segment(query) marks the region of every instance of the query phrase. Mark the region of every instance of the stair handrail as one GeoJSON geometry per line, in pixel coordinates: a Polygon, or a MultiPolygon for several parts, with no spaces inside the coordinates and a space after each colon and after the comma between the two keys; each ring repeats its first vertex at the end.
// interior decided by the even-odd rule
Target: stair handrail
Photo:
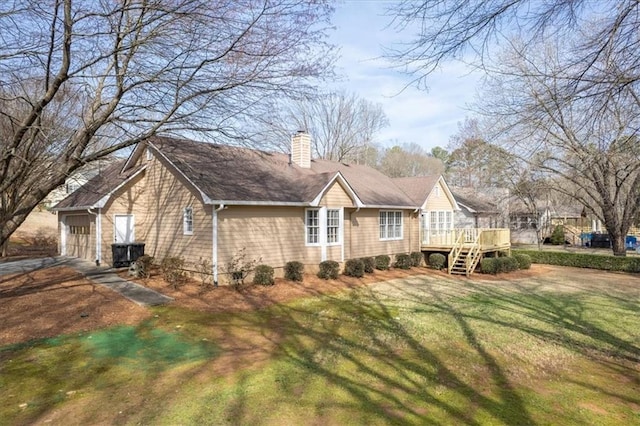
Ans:
{"type": "Polygon", "coordinates": [[[484,230],[479,229],[476,236],[471,248],[468,252],[465,259],[465,274],[468,278],[470,276],[478,262],[481,256],[480,243],[480,236],[484,230]]]}
{"type": "Polygon", "coordinates": [[[460,231],[452,249],[448,255],[448,272],[450,275],[454,264],[463,248],[464,244],[464,239],[465,233],[463,229],[461,233],[460,231]]]}

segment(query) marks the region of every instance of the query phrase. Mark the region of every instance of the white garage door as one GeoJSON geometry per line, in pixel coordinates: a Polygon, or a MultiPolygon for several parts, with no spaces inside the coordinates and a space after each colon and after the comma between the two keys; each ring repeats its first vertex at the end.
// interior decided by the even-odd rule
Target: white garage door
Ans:
{"type": "Polygon", "coordinates": [[[70,215],[65,218],[66,236],[65,240],[66,246],[66,255],[93,261],[95,256],[92,241],[91,231],[92,218],[88,215],[70,215]]]}

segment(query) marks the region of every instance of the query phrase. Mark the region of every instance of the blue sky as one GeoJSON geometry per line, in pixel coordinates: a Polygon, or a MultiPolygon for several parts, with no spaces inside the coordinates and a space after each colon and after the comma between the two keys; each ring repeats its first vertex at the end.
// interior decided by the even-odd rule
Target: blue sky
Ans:
{"type": "Polygon", "coordinates": [[[470,114],[466,106],[474,99],[479,78],[478,73],[471,73],[465,65],[455,62],[445,64],[442,69],[430,76],[428,81],[429,91],[409,87],[402,91],[411,78],[391,68],[388,62],[380,58],[382,51],[381,46],[410,37],[410,34],[397,34],[393,28],[385,28],[390,18],[383,16],[384,8],[393,2],[386,1],[364,0],[347,0],[336,4],[333,22],[336,28],[330,39],[340,48],[340,58],[337,63],[337,71],[345,77],[335,87],[352,92],[369,101],[381,104],[389,120],[389,126],[380,133],[376,141],[385,146],[414,142],[428,150],[436,146],[446,147],[450,136],[457,131],[457,124],[470,114]]]}

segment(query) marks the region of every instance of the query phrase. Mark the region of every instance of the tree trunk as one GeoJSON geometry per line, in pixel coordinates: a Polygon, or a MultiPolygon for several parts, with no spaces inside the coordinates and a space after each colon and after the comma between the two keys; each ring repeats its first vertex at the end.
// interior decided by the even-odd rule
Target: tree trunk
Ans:
{"type": "Polygon", "coordinates": [[[612,243],[612,248],[614,256],[620,256],[622,257],[626,256],[626,247],[625,243],[626,235],[616,232],[612,233],[610,232],[611,239],[612,243]]]}

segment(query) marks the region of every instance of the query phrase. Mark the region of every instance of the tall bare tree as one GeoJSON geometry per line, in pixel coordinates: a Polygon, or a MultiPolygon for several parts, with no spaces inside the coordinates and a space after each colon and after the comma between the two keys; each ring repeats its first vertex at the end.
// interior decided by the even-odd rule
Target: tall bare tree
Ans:
{"type": "Polygon", "coordinates": [[[481,129],[480,122],[475,118],[466,118],[463,122],[458,124],[458,132],[451,136],[448,147],[449,153],[447,160],[447,179],[453,185],[474,188],[485,188],[505,185],[505,173],[509,173],[510,155],[500,148],[490,144],[487,140],[487,134],[481,129]]]}
{"type": "Polygon", "coordinates": [[[512,49],[502,55],[501,65],[492,70],[486,84],[486,92],[482,99],[481,108],[494,122],[496,139],[507,150],[547,177],[554,190],[571,198],[580,206],[586,206],[603,222],[612,239],[614,255],[625,256],[625,236],[640,212],[640,145],[637,140],[640,129],[640,83],[632,80],[615,91],[610,90],[612,81],[619,81],[627,77],[626,57],[618,58],[613,51],[603,60],[592,64],[588,76],[578,84],[572,77],[575,70],[566,64],[567,57],[571,59],[572,39],[565,39],[561,42],[541,45],[536,54],[530,53],[524,54],[521,45],[514,43],[512,49]]]}
{"type": "Polygon", "coordinates": [[[312,138],[312,149],[314,157],[337,161],[345,161],[363,163],[369,163],[372,151],[375,147],[377,133],[388,125],[388,120],[381,106],[361,98],[352,93],[342,92],[331,92],[308,98],[302,99],[274,108],[272,114],[266,116],[262,123],[261,135],[267,134],[271,145],[284,152],[290,152],[290,135],[301,129],[309,132],[312,138]]]}
{"type": "MultiPolygon", "coordinates": [[[[481,66],[493,63],[492,52],[501,45],[507,44],[516,39],[522,40],[525,47],[536,49],[539,42],[552,39],[561,40],[579,33],[581,39],[573,46],[575,53],[573,63],[574,69],[571,78],[576,81],[580,80],[600,61],[612,52],[617,56],[627,56],[627,62],[636,70],[640,69],[640,55],[635,41],[640,23],[640,3],[636,0],[603,0],[595,2],[588,0],[563,0],[549,1],[527,0],[420,0],[405,0],[389,5],[388,12],[393,25],[398,31],[415,35],[411,41],[388,47],[386,54],[397,64],[414,75],[416,84],[426,85],[426,78],[444,62],[453,59],[463,59],[470,60],[481,66]]],[[[616,87],[624,86],[627,80],[609,82],[616,87]]],[[[638,80],[637,72],[628,78],[638,80]]]]}
{"type": "Polygon", "coordinates": [[[439,159],[434,157],[428,153],[420,146],[414,143],[396,145],[387,149],[382,153],[378,167],[383,173],[391,177],[405,177],[422,176],[436,174],[442,174],[444,171],[444,163],[439,159]]]}
{"type": "Polygon", "coordinates": [[[266,100],[308,93],[314,80],[330,71],[332,57],[324,35],[332,9],[328,2],[291,0],[123,0],[119,1],[54,0],[50,1],[0,2],[0,195],[0,245],[4,244],[33,208],[52,190],[64,182],[65,177],[83,165],[161,132],[194,135],[219,139],[239,137],[239,123],[260,113],[266,100]]]}

